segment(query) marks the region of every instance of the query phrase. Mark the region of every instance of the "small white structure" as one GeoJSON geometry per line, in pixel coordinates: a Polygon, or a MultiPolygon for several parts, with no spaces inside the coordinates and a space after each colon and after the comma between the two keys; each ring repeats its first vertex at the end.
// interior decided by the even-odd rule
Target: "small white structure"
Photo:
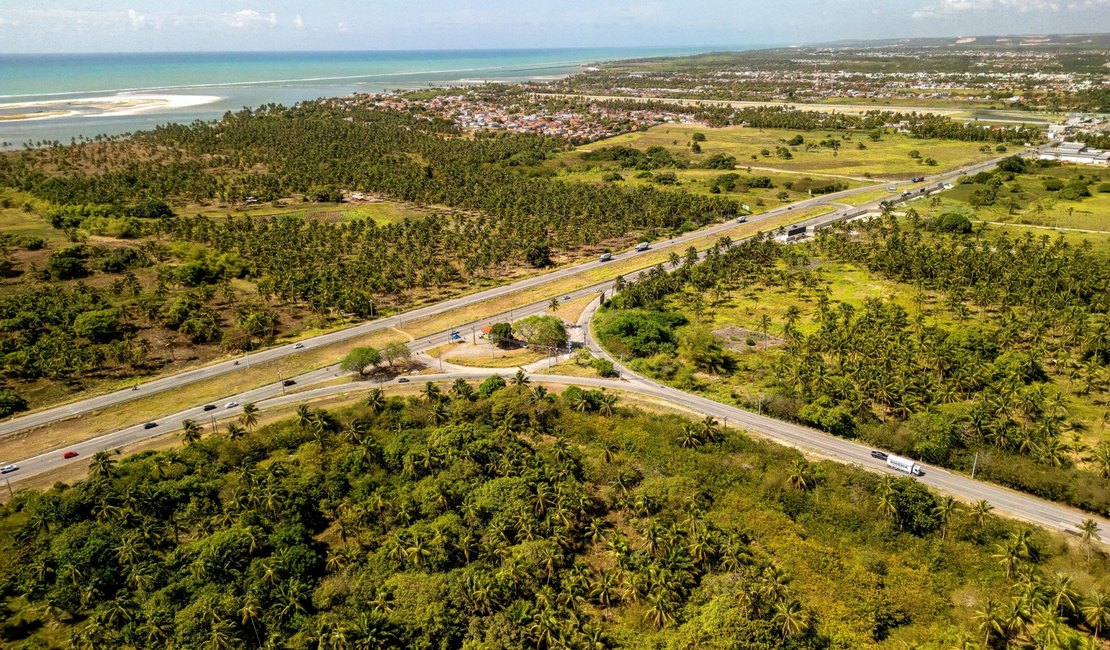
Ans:
{"type": "Polygon", "coordinates": [[[1051,149],[1044,150],[1038,153],[1037,158],[1045,160],[1057,160],[1063,162],[1083,164],[1110,165],[1110,151],[1091,148],[1080,142],[1064,142],[1051,149]]]}

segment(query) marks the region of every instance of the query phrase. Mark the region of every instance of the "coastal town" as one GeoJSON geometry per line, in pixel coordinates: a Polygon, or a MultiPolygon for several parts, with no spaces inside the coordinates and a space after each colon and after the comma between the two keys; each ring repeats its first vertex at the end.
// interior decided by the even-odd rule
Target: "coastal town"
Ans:
{"type": "Polygon", "coordinates": [[[576,144],[590,142],[667,123],[684,124],[702,124],[700,120],[687,113],[648,109],[635,109],[603,102],[588,102],[555,107],[552,102],[539,100],[533,95],[519,95],[515,101],[508,102],[481,89],[455,90],[425,98],[419,93],[388,93],[359,96],[345,101],[350,105],[392,110],[429,118],[437,118],[452,122],[462,129],[514,132],[560,137],[576,144]]]}

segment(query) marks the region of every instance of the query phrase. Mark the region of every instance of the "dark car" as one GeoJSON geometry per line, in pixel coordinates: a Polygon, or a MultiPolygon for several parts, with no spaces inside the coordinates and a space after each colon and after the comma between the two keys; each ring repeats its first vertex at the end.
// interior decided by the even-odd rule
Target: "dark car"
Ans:
{"type": "Polygon", "coordinates": [[[296,384],[296,381],[292,379],[286,379],[282,381],[282,386],[292,386],[296,384]]]}
{"type": "Polygon", "coordinates": [[[216,405],[212,404],[207,404],[203,406],[203,411],[209,411],[217,409],[216,405]]]}
{"type": "Polygon", "coordinates": [[[63,454],[63,458],[65,459],[69,459],[79,456],[78,452],[72,451],[68,451],[63,454]]]}
{"type": "Polygon", "coordinates": [[[159,425],[155,422],[148,422],[143,425],[144,430],[145,429],[151,429],[156,427],[159,425]]]}
{"type": "Polygon", "coordinates": [[[882,460],[887,460],[887,454],[880,451],[874,450],[869,453],[874,458],[882,460]]]}

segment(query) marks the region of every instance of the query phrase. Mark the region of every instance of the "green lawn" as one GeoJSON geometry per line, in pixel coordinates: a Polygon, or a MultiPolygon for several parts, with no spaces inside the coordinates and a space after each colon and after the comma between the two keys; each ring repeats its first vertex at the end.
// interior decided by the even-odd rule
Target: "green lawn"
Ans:
{"type": "Polygon", "coordinates": [[[862,134],[846,134],[821,131],[810,132],[739,127],[710,128],[693,125],[662,125],[643,132],[630,133],[586,145],[562,156],[560,160],[571,166],[578,152],[616,145],[630,146],[643,150],[653,146],[661,146],[694,162],[717,153],[735,156],[740,165],[771,167],[786,171],[834,174],[862,177],[869,174],[877,178],[905,178],[920,174],[936,174],[998,155],[979,151],[982,144],[950,140],[921,140],[902,134],[885,134],[876,143],[862,134]],[[806,143],[790,148],[792,158],[785,159],[775,155],[775,149],[800,134],[806,143]],[[825,147],[806,148],[823,140],[842,135],[846,138],[838,151],[825,147]],[[695,154],[690,151],[691,137],[695,132],[705,134],[706,140],[700,143],[702,154],[695,154]],[[928,167],[908,155],[913,150],[920,152],[922,159],[933,158],[939,164],[928,167]],[[767,148],[772,155],[766,157],[760,153],[767,148]],[[857,149],[861,142],[867,149],[857,149]]]}

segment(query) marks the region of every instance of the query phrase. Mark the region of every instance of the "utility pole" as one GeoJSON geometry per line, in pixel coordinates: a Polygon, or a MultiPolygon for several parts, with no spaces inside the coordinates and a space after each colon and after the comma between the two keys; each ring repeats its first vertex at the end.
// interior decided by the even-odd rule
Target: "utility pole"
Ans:
{"type": "Polygon", "coordinates": [[[11,487],[9,478],[5,477],[5,481],[7,485],[9,492],[9,496],[14,496],[14,493],[11,487]]]}
{"type": "Polygon", "coordinates": [[[978,452],[975,452],[974,458],[973,461],[973,467],[972,471],[971,476],[974,479],[976,473],[978,452]]]}

